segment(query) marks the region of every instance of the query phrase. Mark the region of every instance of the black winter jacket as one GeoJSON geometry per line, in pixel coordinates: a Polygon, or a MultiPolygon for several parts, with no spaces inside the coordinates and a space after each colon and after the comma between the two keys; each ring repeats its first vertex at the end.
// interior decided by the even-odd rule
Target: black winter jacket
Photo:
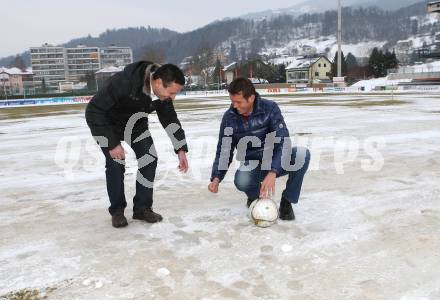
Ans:
{"type": "MultiPolygon", "coordinates": [[[[105,137],[108,142],[108,148],[112,149],[118,145],[124,138],[124,131],[128,121],[137,112],[151,113],[156,110],[161,125],[165,128],[173,123],[177,125],[177,130],[173,130],[174,141],[180,141],[180,143],[173,142],[176,154],[179,150],[189,151],[188,150],[185,140],[185,134],[174,108],[172,100],[167,100],[163,101],[159,100],[152,101],[151,95],[149,95],[150,89],[149,80],[150,74],[160,66],[147,61],[139,61],[126,66],[124,70],[113,75],[109,80],[107,85],[98,91],[88,104],[85,112],[86,120],[92,134],[98,142],[98,137],[105,137]]],[[[142,118],[135,123],[132,136],[137,136],[148,129],[148,118],[142,118]]]]}

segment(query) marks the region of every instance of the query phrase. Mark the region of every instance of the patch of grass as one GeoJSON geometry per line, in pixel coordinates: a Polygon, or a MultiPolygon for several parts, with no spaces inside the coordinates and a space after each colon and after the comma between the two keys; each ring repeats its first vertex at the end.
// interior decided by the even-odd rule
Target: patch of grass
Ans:
{"type": "Polygon", "coordinates": [[[67,114],[83,112],[86,105],[81,103],[82,104],[66,104],[54,105],[34,106],[12,107],[6,107],[0,109],[0,120],[9,119],[16,119],[34,117],[42,117],[47,116],[67,114]]]}
{"type": "MultiPolygon", "coordinates": [[[[285,98],[289,98],[296,97],[294,98],[311,97],[323,97],[327,96],[331,97],[340,96],[346,97],[347,96],[363,97],[380,96],[390,96],[391,92],[376,92],[370,93],[366,92],[360,93],[323,93],[319,92],[315,93],[306,93],[296,92],[298,93],[280,94],[276,94],[264,95],[261,97],[266,98],[275,98],[280,97],[285,98]]],[[[401,92],[393,92],[392,94],[396,96],[397,95],[406,95],[409,93],[401,92]]]]}
{"type": "Polygon", "coordinates": [[[333,101],[311,100],[306,100],[294,101],[288,104],[288,105],[311,106],[331,106],[336,107],[334,106],[345,107],[355,107],[360,108],[372,106],[386,106],[401,105],[411,103],[407,101],[397,100],[381,100],[373,101],[365,99],[366,100],[345,100],[337,101],[331,100],[333,101]]]}
{"type": "Polygon", "coordinates": [[[23,289],[23,290],[12,292],[1,297],[0,299],[15,300],[37,300],[44,299],[46,298],[41,297],[39,291],[34,289],[23,289]]]}
{"type": "Polygon", "coordinates": [[[410,103],[409,101],[397,100],[385,100],[381,101],[369,101],[354,103],[350,103],[344,104],[345,106],[354,107],[359,107],[378,106],[385,106],[402,105],[410,103]]]}
{"type": "MultiPolygon", "coordinates": [[[[37,300],[48,299],[48,295],[53,292],[57,290],[57,287],[46,287],[41,290],[33,289],[28,288],[16,291],[14,291],[0,297],[1,300],[37,300]]],[[[67,281],[62,282],[67,284],[71,282],[70,280],[65,280],[67,281]]]]}
{"type": "Polygon", "coordinates": [[[221,105],[211,105],[207,106],[193,106],[181,108],[182,107],[176,107],[176,109],[177,113],[187,111],[193,111],[202,110],[213,109],[224,108],[225,110],[229,108],[229,106],[221,105]]]}
{"type": "MultiPolygon", "coordinates": [[[[400,100],[391,99],[387,100],[372,100],[368,98],[361,99],[353,97],[348,99],[346,98],[339,100],[333,98],[327,99],[321,99],[327,94],[316,94],[320,99],[313,99],[311,95],[293,95],[281,95],[273,96],[274,100],[279,99],[289,99],[290,101],[281,105],[317,106],[328,106],[351,107],[355,107],[359,108],[373,106],[383,106],[402,105],[411,102],[400,100]]],[[[5,107],[0,109],[0,120],[30,118],[35,117],[54,116],[58,115],[83,113],[87,104],[79,104],[47,105],[41,106],[5,107]]],[[[223,108],[227,109],[229,105],[223,102],[229,98],[223,97],[217,98],[197,98],[179,99],[174,102],[177,111],[189,111],[203,109],[214,109],[223,108]]],[[[439,113],[437,110],[432,113],[439,113]]],[[[333,96],[333,94],[328,94],[333,96]]],[[[267,97],[271,98],[272,96],[267,97]]]]}
{"type": "MultiPolygon", "coordinates": [[[[82,103],[76,104],[67,104],[51,105],[33,106],[11,107],[6,107],[0,108],[0,120],[4,120],[9,119],[9,120],[16,119],[51,116],[68,114],[83,113],[85,110],[86,104],[82,103]]],[[[179,99],[174,102],[175,107],[179,111],[198,109],[227,107],[225,105],[217,102],[211,98],[207,100],[203,98],[198,98],[196,99],[179,99]],[[211,103],[206,103],[206,101],[213,102],[211,103]]],[[[226,98],[220,98],[217,100],[225,100],[226,98]]]]}

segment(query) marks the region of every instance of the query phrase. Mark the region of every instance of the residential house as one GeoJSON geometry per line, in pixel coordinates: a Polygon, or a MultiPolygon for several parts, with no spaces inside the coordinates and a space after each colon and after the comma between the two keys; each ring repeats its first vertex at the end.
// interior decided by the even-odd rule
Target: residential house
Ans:
{"type": "Polygon", "coordinates": [[[6,68],[2,67],[0,70],[0,95],[4,95],[8,96],[28,94],[34,94],[35,92],[33,88],[33,74],[31,69],[27,69],[25,72],[17,68],[6,68]]]}
{"type": "Polygon", "coordinates": [[[287,83],[311,84],[320,83],[330,83],[331,69],[332,64],[327,57],[323,56],[319,56],[317,57],[299,57],[288,66],[286,68],[286,73],[287,83]]]}

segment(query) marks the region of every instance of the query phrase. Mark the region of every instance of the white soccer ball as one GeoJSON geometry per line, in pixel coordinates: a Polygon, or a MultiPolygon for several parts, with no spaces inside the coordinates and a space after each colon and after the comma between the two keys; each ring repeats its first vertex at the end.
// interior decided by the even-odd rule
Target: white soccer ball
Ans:
{"type": "Polygon", "coordinates": [[[277,222],[278,216],[278,207],[276,203],[271,199],[264,198],[253,201],[249,208],[249,216],[251,220],[256,226],[263,227],[268,227],[272,225],[277,222]]]}

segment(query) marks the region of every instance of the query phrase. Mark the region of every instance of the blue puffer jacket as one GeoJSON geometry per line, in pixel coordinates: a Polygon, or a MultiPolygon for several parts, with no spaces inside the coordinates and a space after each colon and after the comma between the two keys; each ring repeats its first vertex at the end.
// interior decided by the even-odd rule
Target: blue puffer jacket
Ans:
{"type": "Polygon", "coordinates": [[[256,94],[253,110],[251,114],[247,120],[240,115],[232,106],[224,113],[220,127],[219,138],[216,154],[212,169],[211,180],[216,177],[221,181],[224,177],[231,162],[234,154],[234,149],[238,148],[237,160],[241,161],[256,160],[262,161],[264,152],[273,150],[273,154],[269,166],[271,170],[278,174],[282,171],[281,162],[281,155],[284,142],[284,138],[289,137],[289,132],[279,108],[275,102],[261,98],[260,95],[256,94]],[[276,135],[277,143],[265,143],[266,141],[273,140],[276,135]]]}

